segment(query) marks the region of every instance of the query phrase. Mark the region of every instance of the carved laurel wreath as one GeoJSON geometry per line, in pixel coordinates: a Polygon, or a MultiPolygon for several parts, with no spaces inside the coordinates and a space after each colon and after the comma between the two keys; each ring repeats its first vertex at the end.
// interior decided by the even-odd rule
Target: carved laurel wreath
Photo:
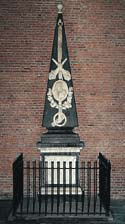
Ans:
{"type": "MultiPolygon", "coordinates": [[[[67,100],[65,100],[62,104],[62,108],[63,110],[68,109],[72,107],[71,100],[72,102],[73,88],[74,87],[69,87],[68,91],[67,100]]],[[[59,105],[58,104],[54,99],[52,92],[52,89],[50,88],[49,87],[47,95],[48,97],[49,103],[50,101],[50,106],[54,108],[59,109],[59,105]]]]}

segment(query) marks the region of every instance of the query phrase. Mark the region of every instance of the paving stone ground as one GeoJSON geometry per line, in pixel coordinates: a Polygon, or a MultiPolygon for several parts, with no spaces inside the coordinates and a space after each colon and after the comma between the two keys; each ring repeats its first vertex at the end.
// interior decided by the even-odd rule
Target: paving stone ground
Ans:
{"type": "MultiPolygon", "coordinates": [[[[74,218],[72,219],[66,218],[68,219],[54,220],[50,220],[44,221],[46,220],[40,221],[29,221],[31,222],[24,220],[26,221],[20,221],[14,220],[16,221],[11,222],[11,224],[31,224],[64,224],[69,223],[74,224],[105,224],[105,222],[101,221],[96,222],[92,220],[86,220],[83,222],[82,220],[74,218]]],[[[120,199],[118,200],[112,200],[111,205],[111,207],[112,215],[114,219],[114,223],[117,224],[125,224],[125,200],[120,200],[120,199]]],[[[8,200],[0,200],[0,224],[10,224],[10,222],[8,222],[8,216],[9,216],[12,205],[12,201],[8,200]]],[[[110,223],[109,221],[107,224],[110,223]]]]}
{"type": "Polygon", "coordinates": [[[112,200],[111,206],[112,214],[113,217],[116,224],[125,224],[125,199],[123,200],[124,199],[120,199],[116,200],[112,200]]]}

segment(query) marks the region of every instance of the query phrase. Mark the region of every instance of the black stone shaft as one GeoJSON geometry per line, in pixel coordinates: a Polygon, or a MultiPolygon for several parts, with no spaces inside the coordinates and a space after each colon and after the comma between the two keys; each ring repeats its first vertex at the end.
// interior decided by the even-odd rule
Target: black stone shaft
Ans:
{"type": "MultiPolygon", "coordinates": [[[[65,130],[72,130],[73,128],[78,126],[78,122],[76,108],[74,93],[73,92],[72,99],[72,107],[62,111],[65,115],[67,119],[67,121],[65,125],[61,127],[55,126],[54,128],[52,125],[54,115],[58,112],[58,109],[50,106],[50,102],[47,95],[49,88],[51,88],[52,89],[54,82],[58,80],[59,78],[57,73],[56,79],[52,80],[49,80],[48,78],[47,93],[46,91],[45,101],[43,117],[43,121],[42,125],[47,128],[47,129],[52,131],[57,130],[59,131],[64,130],[66,134],[67,131],[65,130]]],[[[63,68],[71,73],[70,64],[68,53],[67,43],[66,38],[64,24],[63,20],[63,16],[60,12],[57,17],[57,19],[55,29],[53,44],[52,51],[50,66],[50,68],[49,72],[56,69],[57,67],[57,65],[53,62],[52,58],[54,58],[58,63],[58,22],[60,18],[61,20],[63,25],[62,26],[62,63],[67,57],[67,60],[63,66],[63,68]]],[[[68,81],[64,79],[65,82],[67,83],[68,87],[73,87],[72,78],[68,81]]],[[[54,100],[58,103],[55,99],[54,100]]]]}

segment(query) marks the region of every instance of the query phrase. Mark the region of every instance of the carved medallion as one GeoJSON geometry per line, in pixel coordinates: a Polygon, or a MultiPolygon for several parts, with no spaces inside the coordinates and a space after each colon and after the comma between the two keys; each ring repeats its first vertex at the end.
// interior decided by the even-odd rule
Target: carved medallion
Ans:
{"type": "Polygon", "coordinates": [[[73,92],[73,88],[71,87],[68,88],[67,83],[65,81],[61,80],[57,80],[53,85],[52,90],[50,87],[47,95],[48,95],[48,99],[50,102],[50,106],[54,108],[58,109],[58,112],[54,115],[52,125],[54,127],[56,126],[61,127],[65,125],[67,121],[67,119],[65,115],[62,110],[65,110],[72,107],[71,103],[72,99],[73,92]]]}
{"type": "Polygon", "coordinates": [[[66,83],[67,82],[61,81],[63,80],[59,80],[55,82],[52,89],[52,93],[54,97],[58,102],[59,100],[59,104],[67,98],[68,92],[68,87],[66,83]]]}

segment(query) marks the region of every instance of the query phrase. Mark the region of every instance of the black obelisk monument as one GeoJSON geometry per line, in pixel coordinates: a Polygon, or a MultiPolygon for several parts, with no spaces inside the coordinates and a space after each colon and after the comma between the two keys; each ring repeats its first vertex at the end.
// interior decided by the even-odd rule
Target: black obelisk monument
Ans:
{"type": "Polygon", "coordinates": [[[73,88],[73,84],[71,75],[71,71],[69,58],[66,38],[63,18],[62,11],[62,6],[60,3],[58,6],[58,14],[55,29],[51,58],[50,67],[48,78],[47,91],[46,90],[45,103],[43,117],[43,121],[42,125],[48,129],[47,133],[44,133],[41,138],[41,141],[37,143],[38,149],[40,150],[41,160],[50,163],[53,161],[56,163],[58,161],[62,162],[65,161],[67,162],[67,165],[71,160],[74,164],[76,160],[79,160],[80,152],[84,145],[83,141],[80,141],[79,135],[73,132],[73,129],[78,126],[78,122],[77,115],[76,106],[73,88]]]}
{"type": "Polygon", "coordinates": [[[48,82],[47,92],[45,102],[45,106],[43,120],[43,126],[49,129],[54,130],[60,130],[60,128],[64,130],[69,129],[67,130],[72,130],[73,128],[78,126],[78,125],[75,100],[73,92],[73,85],[71,76],[71,72],[67,45],[66,38],[62,13],[59,11],[56,24],[53,44],[49,75],[48,82]]]}

